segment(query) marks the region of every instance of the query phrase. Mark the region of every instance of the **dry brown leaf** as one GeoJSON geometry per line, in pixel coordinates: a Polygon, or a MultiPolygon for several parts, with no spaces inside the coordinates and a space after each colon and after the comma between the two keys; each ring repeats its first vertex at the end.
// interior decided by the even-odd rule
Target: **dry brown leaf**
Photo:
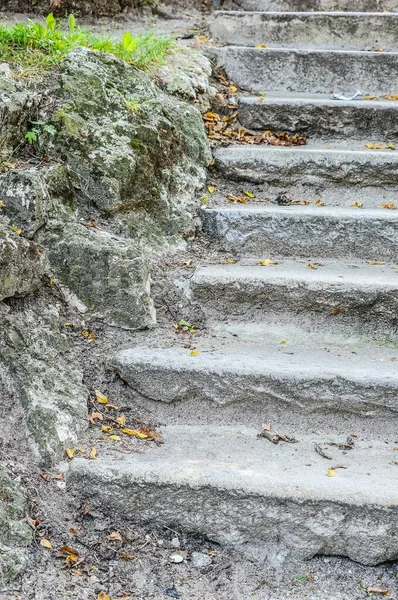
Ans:
{"type": "Polygon", "coordinates": [[[121,535],[119,531],[113,531],[107,536],[107,540],[112,541],[117,541],[121,543],[123,542],[122,536],[121,535]]]}
{"type": "Polygon", "coordinates": [[[122,414],[118,416],[116,420],[119,425],[123,427],[126,425],[126,418],[124,414],[122,414]]]}
{"type": "Polygon", "coordinates": [[[76,557],[79,556],[79,552],[69,546],[63,546],[59,548],[59,552],[60,552],[64,554],[76,556],[76,557]]]}
{"type": "Polygon", "coordinates": [[[313,263],[308,263],[307,267],[313,269],[313,270],[317,270],[318,267],[313,263]]]}
{"type": "Polygon", "coordinates": [[[98,412],[93,412],[89,417],[89,421],[93,424],[98,420],[102,421],[103,420],[103,416],[102,413],[98,412]]]}
{"type": "Polygon", "coordinates": [[[381,205],[380,204],[380,208],[394,210],[398,209],[397,208],[397,207],[394,203],[390,202],[392,203],[385,203],[381,205]]]}
{"type": "Polygon", "coordinates": [[[371,594],[381,594],[386,596],[390,595],[390,593],[389,589],[385,588],[375,587],[369,587],[367,588],[366,589],[366,593],[371,594]]]}
{"type": "Polygon", "coordinates": [[[105,592],[101,592],[98,596],[97,599],[98,600],[112,600],[105,592]]]}
{"type": "Polygon", "coordinates": [[[385,95],[384,98],[385,100],[394,101],[398,101],[398,95],[385,95]]]}
{"type": "Polygon", "coordinates": [[[243,196],[241,197],[230,194],[227,194],[226,197],[229,201],[231,201],[235,203],[240,203],[244,204],[248,202],[248,198],[243,196]]]}
{"type": "Polygon", "coordinates": [[[384,265],[385,263],[386,262],[375,260],[367,260],[369,261],[365,261],[370,265],[384,265]]]}

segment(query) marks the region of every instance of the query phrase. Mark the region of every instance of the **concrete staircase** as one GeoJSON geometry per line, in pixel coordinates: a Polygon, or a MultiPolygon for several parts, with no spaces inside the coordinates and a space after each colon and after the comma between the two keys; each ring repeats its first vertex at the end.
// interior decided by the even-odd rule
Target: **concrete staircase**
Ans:
{"type": "Polygon", "coordinates": [[[75,458],[68,474],[68,486],[97,505],[135,520],[184,529],[236,548],[254,558],[278,562],[324,554],[341,555],[369,565],[398,558],[398,414],[398,211],[380,207],[398,200],[398,149],[370,150],[364,144],[374,141],[385,144],[398,141],[398,103],[390,100],[330,100],[330,89],[347,94],[356,90],[378,96],[398,94],[398,14],[383,11],[398,11],[397,0],[235,0],[241,11],[220,11],[212,25],[213,36],[220,42],[219,60],[229,78],[243,90],[261,93],[261,98],[247,94],[239,99],[239,121],[252,130],[280,129],[309,134],[309,143],[305,147],[227,146],[215,151],[216,167],[226,187],[256,191],[251,204],[230,205],[221,197],[202,211],[203,229],[222,255],[235,260],[200,266],[185,286],[192,305],[201,307],[207,330],[197,338],[198,355],[183,347],[135,347],[121,351],[111,363],[137,397],[162,408],[169,424],[163,429],[165,444],[148,447],[145,452],[91,461],[75,458]],[[263,423],[270,423],[281,436],[279,444],[258,436],[263,423]],[[288,206],[277,203],[282,193],[310,204],[288,206]]]}

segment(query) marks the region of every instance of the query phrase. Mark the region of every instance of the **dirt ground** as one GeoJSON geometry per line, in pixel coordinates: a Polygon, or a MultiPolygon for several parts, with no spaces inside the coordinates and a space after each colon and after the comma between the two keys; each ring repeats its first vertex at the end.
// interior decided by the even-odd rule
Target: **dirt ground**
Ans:
{"type": "MultiPolygon", "coordinates": [[[[1,462],[19,478],[28,493],[30,504],[30,517],[36,526],[29,566],[22,578],[6,588],[0,584],[0,600],[119,600],[125,599],[240,600],[358,600],[369,597],[366,590],[369,586],[389,589],[391,600],[398,600],[398,562],[373,567],[365,567],[340,557],[319,557],[299,563],[289,563],[280,568],[274,565],[254,563],[228,549],[222,548],[210,541],[190,536],[170,528],[154,529],[140,522],[126,524],[122,515],[108,516],[71,500],[65,492],[63,476],[65,465],[50,473],[43,473],[32,462],[23,427],[23,415],[11,397],[7,403],[0,406],[0,417],[6,415],[11,434],[0,442],[1,462]],[[196,566],[192,552],[199,552],[212,560],[207,566],[196,566]],[[52,549],[44,548],[40,543],[42,536],[51,541],[52,549]],[[78,560],[66,560],[69,553],[65,547],[73,550],[78,560]],[[183,558],[179,564],[172,561],[173,553],[183,558]]],[[[87,322],[64,307],[62,319],[73,324],[67,331],[73,350],[71,360],[83,367],[85,383],[90,390],[100,389],[122,407],[132,425],[149,423],[162,433],[167,429],[163,416],[146,406],[137,404],[129,391],[108,366],[107,359],[114,351],[142,343],[167,344],[176,340],[190,349],[207,333],[201,328],[201,313],[189,308],[176,282],[179,277],[187,277],[206,254],[206,262],[226,260],[208,241],[199,237],[197,241],[171,255],[155,257],[152,266],[153,292],[159,320],[158,328],[154,331],[133,333],[109,327],[98,321],[87,322]],[[199,326],[197,337],[175,330],[174,325],[180,318],[199,326]],[[90,344],[81,335],[82,328],[96,333],[96,340],[90,344]]],[[[155,28],[165,33],[194,31],[206,31],[208,8],[195,3],[179,4],[177,9],[165,3],[163,13],[144,12],[139,16],[124,15],[116,20],[104,19],[86,22],[111,31],[155,28]]],[[[9,302],[14,310],[20,310],[32,303],[36,305],[60,302],[56,289],[47,289],[25,299],[9,302]]],[[[100,454],[113,452],[108,442],[104,442],[99,426],[94,423],[82,443],[84,453],[95,445],[100,454]]],[[[147,442],[133,439],[125,442],[118,448],[127,454],[140,451],[147,442]]],[[[3,18],[15,20],[28,17],[14,14],[3,18]]]]}

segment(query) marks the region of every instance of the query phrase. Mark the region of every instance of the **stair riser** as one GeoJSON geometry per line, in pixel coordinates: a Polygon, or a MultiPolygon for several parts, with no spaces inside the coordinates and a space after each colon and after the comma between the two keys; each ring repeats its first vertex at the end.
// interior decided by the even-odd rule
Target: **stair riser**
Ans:
{"type": "Polygon", "coordinates": [[[334,152],[300,149],[283,148],[262,150],[254,148],[247,149],[238,147],[227,150],[222,149],[215,153],[216,166],[224,177],[240,182],[247,182],[263,186],[262,197],[266,199],[273,198],[282,192],[295,199],[313,201],[318,199],[344,206],[348,206],[357,201],[363,202],[366,208],[377,207],[386,202],[395,202],[398,185],[398,154],[373,151],[356,153],[352,152],[334,152]]]}
{"type": "Polygon", "coordinates": [[[304,373],[299,369],[287,371],[287,369],[268,369],[266,360],[261,370],[251,372],[247,367],[241,372],[232,368],[228,370],[219,366],[216,360],[213,368],[207,364],[202,368],[196,368],[192,358],[188,355],[188,361],[182,361],[180,367],[168,364],[159,364],[158,360],[125,363],[117,357],[112,363],[121,378],[136,392],[149,399],[170,403],[189,401],[196,401],[199,414],[201,410],[201,403],[211,402],[218,408],[232,404],[249,404],[258,403],[262,410],[270,414],[284,407],[284,411],[298,410],[304,414],[315,412],[328,412],[328,418],[333,420],[332,415],[354,413],[359,416],[374,417],[391,415],[398,412],[398,377],[379,381],[361,376],[349,378],[339,373],[317,373],[316,377],[304,373]]]}
{"type": "Polygon", "coordinates": [[[323,259],[372,260],[376,259],[394,263],[398,256],[398,218],[391,221],[383,219],[355,219],[322,215],[323,206],[318,208],[318,215],[301,215],[296,211],[292,212],[288,206],[282,214],[265,214],[250,210],[245,212],[232,210],[228,211],[205,210],[201,212],[204,231],[210,237],[224,250],[238,256],[249,256],[298,257],[306,259],[323,259]]]}
{"type": "Polygon", "coordinates": [[[218,58],[220,66],[224,68],[227,75],[237,86],[245,90],[253,90],[258,93],[272,91],[323,93],[327,94],[331,91],[343,92],[354,91],[359,88],[364,94],[373,94],[377,95],[397,93],[395,82],[398,70],[398,53],[368,52],[361,53],[353,52],[318,51],[263,49],[243,47],[226,47],[219,50],[218,58]]]}
{"type": "Polygon", "coordinates": [[[234,0],[234,4],[240,6],[243,10],[250,11],[332,11],[337,10],[344,11],[367,12],[379,12],[385,10],[398,12],[398,0],[234,0]]]}
{"type": "Polygon", "coordinates": [[[254,320],[263,321],[281,320],[287,322],[294,316],[302,321],[304,326],[314,329],[342,327],[348,332],[367,333],[377,339],[388,339],[393,342],[398,340],[398,274],[397,286],[386,288],[367,286],[365,281],[361,288],[357,285],[351,286],[347,283],[322,283],[281,279],[265,280],[248,277],[237,280],[230,280],[226,278],[207,276],[205,271],[196,274],[191,281],[193,299],[201,305],[209,319],[221,321],[227,314],[229,319],[245,322],[254,320]],[[339,306],[338,315],[331,314],[339,306]]]}
{"type": "Polygon", "coordinates": [[[398,46],[398,15],[390,14],[371,15],[355,14],[345,15],[341,13],[329,14],[315,13],[302,15],[298,13],[288,14],[266,13],[236,13],[220,13],[211,26],[211,36],[220,43],[248,46],[253,46],[264,43],[269,47],[317,48],[367,50],[378,48],[385,50],[395,50],[398,46]]]}
{"type": "Polygon", "coordinates": [[[349,104],[341,101],[297,100],[275,100],[271,98],[266,98],[262,101],[242,100],[239,104],[239,121],[245,128],[257,130],[281,130],[306,134],[312,137],[320,136],[336,139],[346,139],[350,138],[365,140],[396,140],[398,136],[398,103],[388,105],[374,101],[363,101],[349,104]]]}
{"type": "MultiPolygon", "coordinates": [[[[89,502],[90,507],[112,515],[117,514],[129,521],[182,530],[201,535],[219,544],[233,547],[258,560],[268,560],[279,565],[285,560],[304,559],[320,554],[347,556],[356,561],[369,565],[398,558],[398,550],[391,540],[398,535],[398,519],[396,507],[387,503],[383,506],[362,505],[359,501],[347,503],[326,499],[320,494],[310,501],[298,501],[290,495],[285,496],[282,489],[279,496],[267,495],[266,486],[256,493],[234,488],[213,486],[212,476],[206,483],[197,471],[203,465],[192,463],[191,475],[180,480],[178,476],[178,464],[175,465],[176,481],[169,481],[156,471],[152,474],[149,463],[146,471],[132,472],[117,466],[102,470],[100,465],[84,464],[91,461],[76,460],[72,463],[67,479],[68,488],[76,497],[89,502]]],[[[245,479],[246,471],[242,470],[241,480],[245,479]]],[[[263,440],[258,440],[258,444],[270,444],[263,440]]],[[[222,463],[217,469],[223,470],[222,463]]],[[[267,464],[265,452],[265,469],[267,464]]]]}

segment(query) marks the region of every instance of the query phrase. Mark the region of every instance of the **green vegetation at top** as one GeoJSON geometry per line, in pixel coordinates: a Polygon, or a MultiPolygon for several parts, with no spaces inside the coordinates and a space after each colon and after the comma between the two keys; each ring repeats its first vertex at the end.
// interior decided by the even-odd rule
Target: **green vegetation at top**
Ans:
{"type": "Polygon", "coordinates": [[[85,28],[79,28],[73,15],[69,16],[67,29],[62,28],[62,23],[49,13],[44,24],[29,21],[25,23],[18,23],[9,27],[0,24],[0,62],[7,62],[29,72],[40,71],[58,64],[73,49],[80,46],[86,47],[97,51],[111,53],[131,64],[141,69],[146,69],[151,66],[162,62],[173,44],[173,39],[165,37],[160,37],[152,33],[144,34],[134,37],[127,31],[121,39],[112,38],[96,34],[85,28]]]}

